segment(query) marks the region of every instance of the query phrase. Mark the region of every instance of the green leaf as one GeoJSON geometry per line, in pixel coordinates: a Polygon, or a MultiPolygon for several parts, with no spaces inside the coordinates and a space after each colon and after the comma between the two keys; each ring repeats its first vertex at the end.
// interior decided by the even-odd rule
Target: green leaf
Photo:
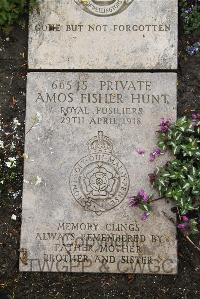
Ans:
{"type": "Polygon", "coordinates": [[[183,187],[184,190],[188,190],[190,188],[190,184],[188,183],[186,183],[183,187]]]}

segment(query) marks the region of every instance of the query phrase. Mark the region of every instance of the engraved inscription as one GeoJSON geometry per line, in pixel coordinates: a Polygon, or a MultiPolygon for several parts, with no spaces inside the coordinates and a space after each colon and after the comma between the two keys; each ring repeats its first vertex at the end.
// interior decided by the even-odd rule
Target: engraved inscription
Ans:
{"type": "Polygon", "coordinates": [[[94,212],[100,214],[115,207],[123,201],[127,194],[129,186],[129,177],[126,169],[122,162],[112,155],[113,145],[110,139],[106,136],[104,136],[102,131],[98,131],[98,136],[93,137],[88,144],[90,155],[82,158],[73,168],[70,178],[70,185],[72,194],[77,201],[85,210],[94,212]]]}
{"type": "MultiPolygon", "coordinates": [[[[31,72],[28,77],[26,116],[26,130],[24,178],[22,227],[19,262],[21,271],[60,272],[152,273],[157,274],[175,274],[177,269],[176,240],[176,226],[166,217],[162,216],[166,214],[172,219],[171,205],[164,199],[157,202],[148,221],[142,221],[142,212],[138,209],[130,209],[128,195],[134,195],[143,187],[149,194],[153,191],[147,180],[149,174],[155,170],[155,164],[149,161],[149,156],[155,146],[158,126],[161,117],[175,119],[176,113],[176,74],[172,73],[92,72],[48,72],[48,74],[40,72],[31,72]],[[144,149],[144,155],[138,155],[138,149],[144,149]]],[[[167,153],[155,161],[157,166],[162,165],[170,159],[167,153]]],[[[91,15],[81,12],[90,19],[96,19],[91,15]]]]}

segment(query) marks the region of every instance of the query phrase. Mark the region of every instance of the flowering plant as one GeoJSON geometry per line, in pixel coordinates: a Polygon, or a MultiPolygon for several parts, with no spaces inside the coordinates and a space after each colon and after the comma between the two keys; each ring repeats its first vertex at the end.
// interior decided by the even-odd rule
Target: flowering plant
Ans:
{"type": "Polygon", "coordinates": [[[151,210],[151,200],[152,196],[150,196],[142,189],[141,189],[136,196],[129,196],[129,203],[130,207],[138,207],[144,211],[144,212],[141,218],[142,220],[146,220],[150,214],[151,210]]]}
{"type": "Polygon", "coordinates": [[[36,5],[38,1],[36,0],[30,0],[29,2],[29,6],[27,5],[28,1],[24,0],[1,0],[0,3],[0,25],[3,29],[7,29],[10,25],[11,26],[18,21],[19,24],[21,16],[25,13],[29,13],[28,12],[29,7],[31,9],[36,5]]]}
{"type": "Polygon", "coordinates": [[[199,0],[181,0],[180,2],[181,16],[183,20],[185,33],[188,34],[193,32],[194,31],[199,29],[200,27],[200,9],[199,0]]]}
{"type": "Polygon", "coordinates": [[[180,118],[168,128],[167,132],[160,132],[158,146],[163,150],[170,150],[175,155],[175,159],[173,161],[169,161],[166,165],[156,170],[154,174],[155,178],[152,184],[159,192],[161,196],[172,200],[175,204],[177,208],[177,212],[179,221],[178,228],[182,230],[186,233],[197,233],[198,231],[197,224],[198,226],[200,211],[200,114],[192,114],[192,120],[185,117],[180,118]]]}
{"type": "MultiPolygon", "coordinates": [[[[166,198],[172,201],[175,206],[174,210],[178,216],[178,227],[183,233],[187,235],[199,232],[200,212],[200,114],[193,114],[192,119],[188,119],[185,117],[180,118],[173,124],[168,120],[161,119],[160,128],[158,132],[158,149],[154,151],[155,155],[154,158],[167,150],[171,151],[175,157],[172,161],[168,161],[165,165],[156,169],[154,173],[149,174],[150,184],[159,192],[160,198],[166,198]]],[[[140,191],[137,196],[130,197],[130,205],[135,207],[136,206],[146,211],[149,215],[152,210],[152,202],[158,199],[153,199],[153,195],[149,196],[143,191],[140,191]]],[[[150,156],[150,161],[153,161],[151,155],[150,156]]],[[[148,217],[144,217],[145,220],[148,217]]]]}

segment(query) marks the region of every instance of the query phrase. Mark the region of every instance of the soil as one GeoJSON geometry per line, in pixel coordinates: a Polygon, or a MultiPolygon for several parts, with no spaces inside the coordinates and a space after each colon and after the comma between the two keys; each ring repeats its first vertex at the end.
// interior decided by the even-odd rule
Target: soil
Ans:
{"type": "MultiPolygon", "coordinates": [[[[200,298],[200,253],[182,236],[178,235],[178,274],[173,276],[161,275],[132,275],[121,274],[117,275],[100,273],[98,274],[41,273],[19,273],[18,269],[20,228],[21,222],[21,203],[23,172],[24,120],[25,116],[26,94],[27,52],[27,28],[21,29],[16,26],[8,36],[0,32],[0,114],[2,130],[0,140],[4,139],[5,150],[0,159],[5,159],[14,154],[18,156],[18,164],[16,176],[7,181],[0,196],[0,299],[6,298],[6,294],[10,298],[23,299],[78,298],[141,298],[145,299],[174,298],[194,299],[200,298]],[[12,121],[16,117],[21,124],[17,133],[13,133],[12,121]],[[11,149],[11,143],[15,135],[15,148],[11,149]],[[14,213],[16,220],[10,219],[14,213]]],[[[185,36],[180,28],[179,40],[178,99],[178,115],[191,115],[192,111],[200,111],[200,100],[199,96],[200,80],[200,60],[198,55],[188,56],[185,51],[187,45],[199,41],[200,33],[195,31],[191,36],[185,36]]],[[[200,244],[200,240],[197,236],[193,240],[196,244],[200,244]]]]}

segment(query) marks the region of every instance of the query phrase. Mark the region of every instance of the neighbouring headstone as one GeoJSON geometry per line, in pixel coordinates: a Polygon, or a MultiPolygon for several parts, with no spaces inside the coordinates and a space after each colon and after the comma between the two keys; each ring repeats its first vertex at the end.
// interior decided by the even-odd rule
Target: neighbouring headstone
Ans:
{"type": "Polygon", "coordinates": [[[20,258],[20,271],[27,271],[137,273],[155,273],[174,274],[177,270],[176,228],[174,224],[170,204],[163,199],[155,203],[153,213],[147,221],[141,221],[142,210],[130,208],[128,202],[128,195],[136,195],[139,189],[144,188],[148,193],[153,191],[148,181],[148,174],[154,170],[156,165],[162,165],[169,157],[165,155],[159,158],[153,163],[149,161],[149,154],[155,149],[156,135],[160,118],[169,118],[173,121],[176,117],[176,73],[84,73],[35,72],[28,75],[26,123],[25,157],[22,224],[20,258]],[[137,149],[145,149],[144,155],[139,155],[137,149]]]}
{"type": "Polygon", "coordinates": [[[178,0],[173,0],[75,0],[40,0],[39,12],[35,11],[30,18],[29,47],[29,68],[34,69],[142,69],[176,69],[177,66],[178,0]]]}

